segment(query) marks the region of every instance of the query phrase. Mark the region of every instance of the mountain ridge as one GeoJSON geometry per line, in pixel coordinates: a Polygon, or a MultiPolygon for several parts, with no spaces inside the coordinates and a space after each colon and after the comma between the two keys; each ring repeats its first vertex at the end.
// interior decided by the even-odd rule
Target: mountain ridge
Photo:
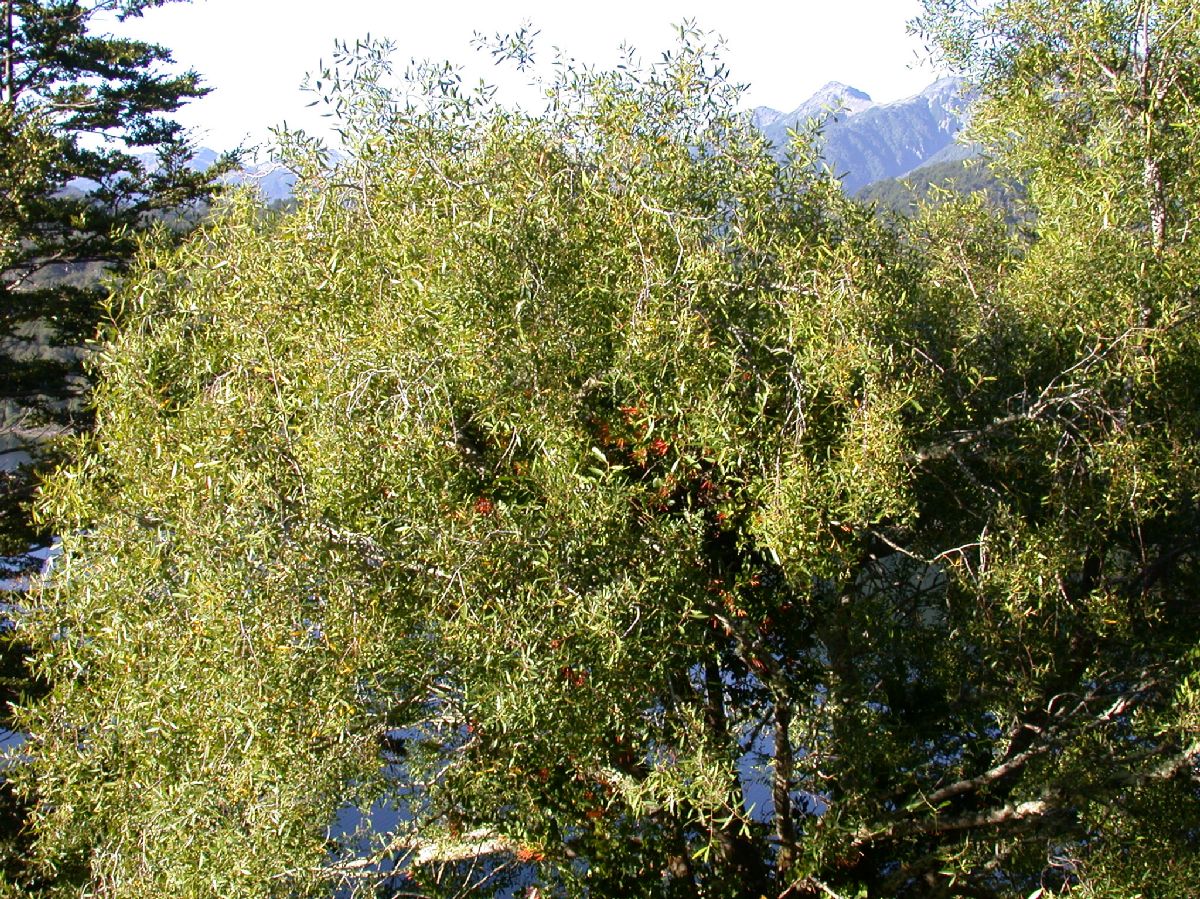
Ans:
{"type": "Polygon", "coordinates": [[[958,136],[967,122],[970,100],[960,79],[943,76],[915,95],[889,103],[875,103],[866,93],[839,82],[830,82],[787,114],[768,107],[759,107],[751,111],[752,120],[763,132],[780,158],[786,155],[791,142],[791,133],[815,128],[816,145],[827,168],[840,178],[847,192],[854,193],[872,182],[901,176],[920,167],[942,154],[942,158],[954,155],[958,136]]]}
{"type": "Polygon", "coordinates": [[[863,91],[838,81],[829,81],[811,96],[789,112],[784,112],[765,106],[756,107],[751,113],[755,125],[764,131],[781,123],[790,123],[783,127],[803,126],[807,121],[824,117],[846,118],[878,105],[863,91]]]}

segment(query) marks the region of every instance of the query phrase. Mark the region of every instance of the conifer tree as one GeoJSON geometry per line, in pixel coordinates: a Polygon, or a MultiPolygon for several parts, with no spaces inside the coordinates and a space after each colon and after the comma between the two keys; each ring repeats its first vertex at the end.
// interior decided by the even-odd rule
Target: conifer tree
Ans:
{"type": "Polygon", "coordinates": [[[78,391],[76,346],[92,336],[98,318],[99,272],[121,272],[132,256],[141,234],[165,219],[176,225],[207,203],[232,157],[200,172],[190,165],[194,151],[182,126],[170,118],[184,103],[208,93],[196,72],[170,73],[171,53],[166,47],[102,32],[105,25],[111,26],[172,0],[2,0],[0,12],[0,326],[5,333],[54,335],[61,347],[33,361],[8,360],[9,376],[0,391],[11,404],[5,411],[10,432],[16,412],[35,407],[21,424],[68,417],[78,406],[64,401],[78,391]]]}
{"type": "Polygon", "coordinates": [[[188,167],[193,153],[182,125],[168,117],[185,103],[208,93],[196,72],[165,73],[173,58],[166,47],[92,31],[101,14],[122,22],[170,0],[3,0],[3,91],[0,103],[6,148],[19,146],[36,136],[43,151],[24,181],[5,184],[6,202],[0,214],[5,233],[4,285],[9,297],[33,273],[48,265],[94,261],[124,266],[149,218],[209,199],[218,171],[197,172],[188,167]],[[83,182],[86,187],[67,191],[71,181],[83,182]]]}

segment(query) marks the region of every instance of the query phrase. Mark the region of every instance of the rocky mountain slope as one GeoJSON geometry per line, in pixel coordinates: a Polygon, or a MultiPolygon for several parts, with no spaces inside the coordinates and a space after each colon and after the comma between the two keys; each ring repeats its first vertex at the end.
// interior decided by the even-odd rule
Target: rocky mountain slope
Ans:
{"type": "Polygon", "coordinates": [[[816,127],[819,133],[817,142],[827,166],[841,178],[846,190],[852,193],[879,179],[900,177],[932,161],[966,157],[970,152],[956,145],[956,137],[965,124],[968,101],[957,78],[940,79],[915,96],[888,104],[876,104],[865,92],[833,81],[787,114],[764,106],[752,111],[753,119],[783,156],[790,142],[790,132],[816,127]]]}

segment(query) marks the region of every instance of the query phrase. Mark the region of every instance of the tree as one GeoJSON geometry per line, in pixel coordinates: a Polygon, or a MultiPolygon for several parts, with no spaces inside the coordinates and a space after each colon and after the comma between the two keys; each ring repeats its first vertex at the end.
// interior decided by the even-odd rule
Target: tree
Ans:
{"type": "MultiPolygon", "coordinates": [[[[1036,223],[1030,246],[1003,288],[1011,299],[1036,316],[1037,329],[1023,334],[1048,396],[1066,403],[1041,450],[1054,459],[1034,510],[1014,533],[1014,547],[1053,544],[1054,574],[1028,557],[1004,579],[1006,593],[1056,582],[1059,596],[1029,618],[1057,634],[1056,658],[1039,678],[1047,712],[1060,688],[1082,696],[1097,683],[1131,689],[1139,707],[1129,717],[1122,701],[1112,723],[1153,762],[1130,771],[1129,755],[1101,742],[1102,752],[1080,754],[1085,767],[1051,785],[1056,813],[1069,815],[1077,840],[1071,875],[1101,895],[1186,894],[1193,871],[1168,858],[1175,852],[1194,854],[1196,800],[1195,633],[1182,610],[1192,601],[1197,547],[1194,402],[1183,399],[1194,391],[1195,289],[1198,149],[1195,101],[1200,88],[1200,18],[1192,4],[1152,0],[1026,0],[985,5],[930,0],[918,25],[946,61],[969,74],[982,89],[973,129],[1003,171],[1027,183],[1036,223]],[[1096,786],[1122,785],[1106,796],[1096,786]]],[[[1008,753],[1038,740],[1028,733],[1008,753]]]]}
{"type": "Polygon", "coordinates": [[[48,266],[92,261],[121,266],[127,263],[150,216],[167,214],[208,199],[222,170],[198,172],[188,168],[192,153],[181,125],[167,117],[185,103],[208,93],[193,70],[179,75],[164,75],[159,69],[173,60],[167,48],[130,39],[90,33],[94,20],[105,14],[123,22],[171,0],[5,0],[3,111],[6,141],[18,145],[33,129],[54,152],[37,168],[39,178],[24,182],[4,209],[4,225],[18,236],[6,241],[5,284],[11,306],[13,291],[38,270],[48,266]],[[62,192],[76,178],[94,185],[91,189],[62,192]],[[138,148],[155,151],[153,161],[133,155],[138,148]]]}
{"type": "MultiPolygon", "coordinates": [[[[104,19],[120,21],[164,4],[165,0],[3,0],[0,4],[0,336],[0,450],[26,449],[41,465],[48,465],[47,434],[88,426],[82,360],[98,326],[102,296],[100,274],[118,275],[126,268],[144,234],[166,222],[182,234],[188,219],[209,201],[232,157],[201,173],[188,167],[193,154],[182,128],[168,117],[184,103],[207,93],[194,71],[172,76],[162,71],[172,60],[167,48],[95,32],[104,19]]],[[[37,482],[31,466],[0,472],[0,555],[25,551],[39,535],[27,508],[37,482]]],[[[7,605],[0,645],[5,678],[0,696],[7,725],[7,701],[33,685],[20,675],[22,648],[9,642],[7,605]]],[[[4,792],[3,829],[6,839],[19,822],[8,815],[7,784],[0,784],[4,792]]]]}
{"type": "MultiPolygon", "coordinates": [[[[465,92],[451,69],[421,66],[393,91],[384,47],[348,47],[328,73],[353,155],[331,172],[308,140],[290,142],[304,179],[294,213],[265,219],[251,198],[236,198],[180,249],[151,248],[115,299],[123,322],[104,352],[96,433],[48,486],[43,511],[67,537],[63,568],[19,622],[53,691],[20,713],[31,738],[13,778],[36,799],[33,867],[110,896],[327,894],[331,886],[433,896],[526,887],[551,895],[868,897],[1189,894],[1197,875],[1196,509],[1200,423],[1192,396],[1200,349],[1189,297],[1135,329],[1148,258],[1187,274],[1192,235],[1126,226],[1098,251],[1039,217],[1037,235],[1018,233],[979,200],[939,206],[891,229],[804,162],[781,167],[736,107],[739,92],[693,30],[654,68],[595,72],[561,64],[539,115],[502,108],[489,91],[465,92]],[[393,819],[378,837],[352,832],[355,820],[393,819]]],[[[1182,222],[1191,202],[1183,185],[1167,202],[1182,222]]]]}
{"type": "MultiPolygon", "coordinates": [[[[26,356],[36,351],[30,330],[73,349],[94,335],[99,315],[99,272],[120,273],[134,254],[140,235],[165,220],[177,222],[209,201],[232,157],[203,172],[191,169],[192,149],[181,126],[168,117],[184,103],[207,93],[195,71],[172,76],[161,71],[172,59],[166,47],[93,32],[103,16],[119,21],[138,16],[168,0],[5,0],[0,6],[0,136],[2,206],[0,210],[0,322],[7,336],[31,340],[26,356]]],[[[80,373],[72,351],[59,351],[31,361],[18,354],[11,357],[11,377],[4,389],[5,400],[27,408],[27,425],[74,418],[80,404],[63,402],[75,393],[67,376],[80,373]]]]}

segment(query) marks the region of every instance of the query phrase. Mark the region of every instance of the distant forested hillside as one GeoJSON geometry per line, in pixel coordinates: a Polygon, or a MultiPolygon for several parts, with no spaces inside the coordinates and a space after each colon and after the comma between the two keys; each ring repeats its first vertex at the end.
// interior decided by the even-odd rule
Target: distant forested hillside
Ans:
{"type": "Polygon", "coordinates": [[[883,179],[869,184],[857,192],[856,197],[863,201],[876,204],[880,209],[907,215],[914,215],[921,203],[939,194],[953,194],[963,196],[981,193],[991,202],[1016,214],[1016,205],[1024,196],[1024,189],[1021,185],[1005,182],[981,159],[977,157],[934,163],[917,169],[903,177],[883,179]]]}

